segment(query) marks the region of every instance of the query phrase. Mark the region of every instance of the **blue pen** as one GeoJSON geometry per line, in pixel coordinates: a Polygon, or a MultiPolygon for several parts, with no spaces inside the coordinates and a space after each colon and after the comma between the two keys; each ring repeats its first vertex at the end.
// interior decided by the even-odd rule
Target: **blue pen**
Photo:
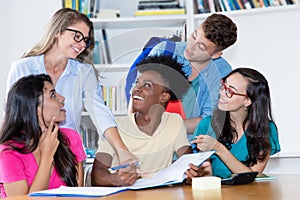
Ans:
{"type": "MultiPolygon", "coordinates": [[[[117,166],[109,168],[108,171],[111,173],[113,173],[120,169],[125,168],[131,165],[128,163],[126,164],[117,166]]],[[[134,163],[133,163],[136,167],[141,165],[141,162],[136,162],[134,163]]]]}

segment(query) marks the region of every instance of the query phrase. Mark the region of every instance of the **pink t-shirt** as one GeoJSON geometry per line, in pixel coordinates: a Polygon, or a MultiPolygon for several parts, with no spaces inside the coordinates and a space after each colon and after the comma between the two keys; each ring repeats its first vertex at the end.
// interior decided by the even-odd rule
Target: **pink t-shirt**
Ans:
{"type": "MultiPolygon", "coordinates": [[[[26,154],[22,154],[16,151],[9,150],[5,151],[2,150],[7,146],[1,145],[0,146],[0,197],[7,197],[2,183],[7,183],[14,182],[22,180],[26,180],[29,186],[31,186],[37,172],[38,166],[34,157],[33,153],[26,154]]],[[[65,128],[60,128],[60,131],[66,135],[69,140],[71,145],[70,147],[72,151],[75,155],[79,163],[85,160],[86,156],[83,146],[81,138],[79,133],[71,129],[65,128]]],[[[63,181],[59,176],[57,172],[54,167],[54,169],[50,177],[48,189],[58,188],[62,185],[67,185],[63,181]]]]}

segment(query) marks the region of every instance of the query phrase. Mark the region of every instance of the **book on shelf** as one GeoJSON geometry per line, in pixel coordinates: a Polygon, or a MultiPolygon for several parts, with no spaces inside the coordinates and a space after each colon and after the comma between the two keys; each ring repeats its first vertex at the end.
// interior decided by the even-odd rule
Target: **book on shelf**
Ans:
{"type": "Polygon", "coordinates": [[[98,13],[93,17],[102,19],[105,18],[115,18],[120,17],[120,9],[100,9],[98,13]]]}
{"type": "Polygon", "coordinates": [[[238,3],[241,9],[246,9],[244,2],[244,0],[237,0],[238,3]]]}
{"type": "Polygon", "coordinates": [[[223,5],[224,3],[225,11],[231,11],[232,10],[229,4],[229,1],[227,0],[221,0],[222,2],[223,5]]]}
{"type": "Polygon", "coordinates": [[[102,86],[103,98],[105,104],[112,110],[113,114],[118,115],[123,115],[127,113],[127,102],[125,94],[125,78],[121,80],[120,81],[117,85],[104,85],[102,86]]]}
{"type": "Polygon", "coordinates": [[[62,0],[62,7],[67,8],[72,8],[72,4],[73,6],[72,1],[73,0],[62,0]]]}
{"type": "Polygon", "coordinates": [[[180,6],[180,2],[177,0],[142,0],[138,1],[138,8],[136,12],[134,12],[134,16],[143,16],[162,15],[166,15],[181,14],[185,14],[185,10],[184,8],[180,6]]]}
{"type": "Polygon", "coordinates": [[[258,1],[260,0],[251,0],[253,3],[254,4],[254,8],[260,8],[261,6],[260,2],[258,1]]]}
{"type": "Polygon", "coordinates": [[[80,126],[80,134],[83,144],[84,149],[87,156],[87,158],[93,158],[95,157],[95,153],[98,147],[98,140],[99,136],[96,130],[93,130],[89,128],[86,128],[82,126],[80,126]]]}
{"type": "Polygon", "coordinates": [[[211,13],[212,11],[212,13],[216,12],[215,5],[214,4],[214,0],[208,0],[208,5],[211,13]]]}
{"type": "Polygon", "coordinates": [[[260,7],[265,7],[264,1],[262,0],[258,0],[260,7]]]}
{"type": "Polygon", "coordinates": [[[222,11],[227,11],[227,9],[226,8],[223,0],[215,0],[218,1],[219,9],[222,11]]]}
{"type": "Polygon", "coordinates": [[[234,6],[235,10],[241,10],[241,8],[238,2],[238,0],[232,0],[232,2],[234,6]]]}
{"type": "Polygon", "coordinates": [[[271,6],[278,6],[279,4],[278,0],[271,0],[269,1],[270,5],[271,6]]]}
{"type": "Polygon", "coordinates": [[[284,5],[297,4],[297,0],[193,0],[198,2],[194,2],[194,5],[198,6],[197,7],[198,13],[207,13],[222,12],[238,10],[249,9],[253,9],[265,7],[280,6],[284,5]]]}
{"type": "Polygon", "coordinates": [[[164,9],[175,8],[179,8],[180,6],[180,5],[179,1],[175,0],[156,0],[158,1],[152,0],[143,0],[138,2],[138,10],[149,9],[164,9]]]}
{"type": "Polygon", "coordinates": [[[225,10],[224,6],[223,8],[221,2],[218,0],[213,0],[215,7],[216,12],[221,12],[225,10]]]}
{"type": "Polygon", "coordinates": [[[71,9],[77,10],[82,13],[86,14],[87,16],[91,18],[96,17],[97,13],[99,13],[100,5],[100,0],[62,0],[62,7],[73,8],[71,9]]]}
{"type": "Polygon", "coordinates": [[[209,0],[199,0],[198,9],[198,13],[207,13],[211,12],[209,2],[209,0]]]}
{"type": "Polygon", "coordinates": [[[198,0],[193,0],[193,2],[194,14],[198,14],[198,13],[201,8],[200,9],[198,0]]]}
{"type": "Polygon", "coordinates": [[[183,8],[178,8],[174,9],[151,9],[143,10],[139,10],[134,13],[134,16],[144,16],[161,15],[166,15],[185,14],[185,9],[183,8]]]}
{"type": "Polygon", "coordinates": [[[246,9],[250,9],[254,8],[254,4],[253,4],[252,0],[242,0],[244,4],[245,8],[246,9]]]}

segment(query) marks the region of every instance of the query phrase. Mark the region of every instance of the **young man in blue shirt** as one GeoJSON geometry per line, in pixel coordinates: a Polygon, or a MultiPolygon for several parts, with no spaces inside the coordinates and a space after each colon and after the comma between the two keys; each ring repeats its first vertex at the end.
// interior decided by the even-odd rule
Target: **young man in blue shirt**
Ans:
{"type": "MultiPolygon", "coordinates": [[[[220,79],[227,75],[232,69],[230,65],[222,56],[222,51],[235,43],[237,39],[237,26],[231,19],[224,15],[220,14],[212,14],[190,35],[187,42],[176,42],[173,57],[177,56],[177,61],[183,64],[183,69],[191,83],[191,87],[183,97],[182,103],[186,117],[185,122],[188,133],[192,134],[197,125],[202,118],[211,115],[217,103],[220,85],[220,79]]],[[[162,54],[165,50],[168,41],[164,41],[156,45],[149,54],[149,56],[162,54]]]]}

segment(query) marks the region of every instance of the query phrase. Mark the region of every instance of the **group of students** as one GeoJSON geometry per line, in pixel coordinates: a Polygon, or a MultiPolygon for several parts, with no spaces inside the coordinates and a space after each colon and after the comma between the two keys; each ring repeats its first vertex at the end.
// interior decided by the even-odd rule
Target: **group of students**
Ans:
{"type": "Polygon", "coordinates": [[[223,50],[234,44],[237,38],[237,27],[231,19],[221,14],[212,14],[193,32],[186,43],[177,42],[173,55],[163,55],[164,42],[157,45],[148,56],[138,64],[138,76],[131,91],[131,111],[128,115],[114,118],[111,111],[104,105],[101,86],[98,82],[97,72],[93,67],[91,53],[95,45],[93,23],[83,14],[68,8],[62,8],[54,14],[42,39],[27,53],[19,60],[13,62],[8,77],[5,113],[0,132],[0,187],[1,197],[20,195],[47,189],[56,188],[62,185],[73,186],[83,186],[83,163],[86,157],[80,137],[78,133],[82,108],[88,111],[99,133],[99,145],[93,165],[91,180],[92,186],[117,186],[132,185],[139,177],[148,177],[155,172],[172,164],[174,153],[178,157],[196,150],[200,151],[215,150],[215,154],[200,166],[190,165],[185,174],[187,183],[191,183],[192,177],[207,176],[217,176],[225,178],[235,173],[257,171],[262,174],[270,156],[280,151],[277,128],[272,117],[270,94],[268,83],[264,76],[256,70],[249,68],[239,68],[232,70],[230,65],[221,56],[223,50]],[[181,100],[187,117],[183,120],[179,114],[166,112],[165,109],[169,100],[181,100]],[[109,167],[129,162],[129,166],[114,173],[108,171],[109,167]],[[188,133],[193,135],[192,146],[188,139],[188,133]],[[140,166],[133,165],[137,161],[141,162],[140,166]]]}

